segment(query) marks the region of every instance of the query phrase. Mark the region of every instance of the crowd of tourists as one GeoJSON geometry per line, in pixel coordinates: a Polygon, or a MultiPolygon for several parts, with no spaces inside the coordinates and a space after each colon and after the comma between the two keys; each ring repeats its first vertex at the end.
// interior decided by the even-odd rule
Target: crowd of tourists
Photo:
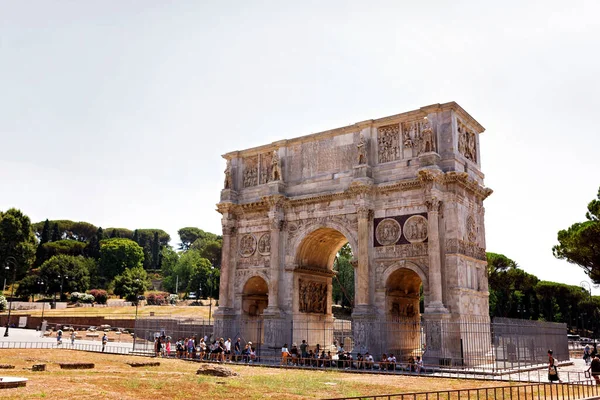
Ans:
{"type": "Polygon", "coordinates": [[[157,357],[174,357],[182,359],[191,359],[222,362],[242,362],[250,363],[256,361],[256,350],[251,341],[242,346],[240,337],[233,344],[231,338],[217,338],[212,340],[207,335],[198,339],[195,335],[187,337],[182,337],[172,344],[172,338],[163,334],[155,338],[154,345],[154,350],[157,357]]]}
{"type": "Polygon", "coordinates": [[[389,354],[384,353],[377,359],[367,351],[364,354],[358,353],[354,357],[351,352],[344,349],[344,345],[335,341],[326,349],[321,348],[318,343],[313,350],[309,346],[303,339],[299,347],[295,342],[289,349],[287,343],[282,346],[281,353],[281,360],[280,365],[303,366],[323,368],[337,368],[344,369],[393,371],[398,370],[419,373],[424,372],[423,363],[420,356],[415,358],[411,356],[404,365],[398,361],[394,354],[389,354]]]}

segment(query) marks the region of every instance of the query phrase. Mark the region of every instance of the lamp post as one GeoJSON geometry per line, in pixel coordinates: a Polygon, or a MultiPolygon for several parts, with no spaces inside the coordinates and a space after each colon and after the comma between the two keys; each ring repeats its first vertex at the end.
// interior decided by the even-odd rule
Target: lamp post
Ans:
{"type": "MultiPolygon", "coordinates": [[[[45,292],[43,289],[45,282],[40,278],[38,282],[38,283],[40,286],[40,294],[44,294],[45,292]]],[[[45,301],[42,301],[43,306],[42,311],[41,322],[43,323],[44,312],[45,308],[45,301]]]]}
{"type": "Polygon", "coordinates": [[[140,299],[139,290],[139,285],[140,279],[136,277],[135,281],[136,285],[134,286],[136,287],[135,292],[135,310],[136,308],[135,315],[134,323],[133,344],[133,348],[132,352],[135,352],[136,340],[137,329],[137,325],[138,307],[140,299]]]}
{"type": "Polygon", "coordinates": [[[11,289],[11,296],[9,304],[8,312],[8,316],[5,333],[4,332],[4,337],[8,337],[9,335],[9,329],[11,312],[13,296],[14,296],[14,285],[16,281],[16,274],[17,264],[15,258],[11,256],[9,256],[6,260],[6,265],[5,269],[9,271],[8,260],[9,262],[10,260],[13,265],[13,283],[11,289]]]}

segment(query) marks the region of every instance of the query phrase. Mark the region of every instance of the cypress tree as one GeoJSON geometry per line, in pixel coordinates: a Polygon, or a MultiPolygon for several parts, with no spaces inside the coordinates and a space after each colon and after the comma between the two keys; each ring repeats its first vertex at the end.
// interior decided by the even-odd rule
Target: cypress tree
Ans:
{"type": "Polygon", "coordinates": [[[51,241],[56,241],[61,240],[61,235],[59,229],[58,223],[54,223],[51,237],[51,241]]]}

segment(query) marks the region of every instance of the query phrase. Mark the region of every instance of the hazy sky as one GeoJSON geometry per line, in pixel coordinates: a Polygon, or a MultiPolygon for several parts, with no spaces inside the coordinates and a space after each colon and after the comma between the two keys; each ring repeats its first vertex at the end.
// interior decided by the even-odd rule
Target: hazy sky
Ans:
{"type": "Polygon", "coordinates": [[[52,1],[0,0],[0,210],[19,207],[35,222],[46,218],[81,220],[105,227],[162,228],[177,242],[177,229],[189,225],[220,233],[220,216],[215,210],[223,180],[223,153],[419,108],[429,104],[456,101],[488,130],[481,136],[481,160],[486,183],[495,193],[485,201],[488,251],[503,253],[517,261],[523,269],[543,279],[578,284],[586,277],[580,268],[552,258],[557,231],[585,218],[586,204],[596,196],[600,182],[598,112],[600,108],[599,1],[502,1],[414,1],[52,1]]]}

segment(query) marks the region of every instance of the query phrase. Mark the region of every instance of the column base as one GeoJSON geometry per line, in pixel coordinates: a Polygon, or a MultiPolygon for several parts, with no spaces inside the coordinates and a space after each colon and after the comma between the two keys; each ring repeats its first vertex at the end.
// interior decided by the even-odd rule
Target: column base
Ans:
{"type": "Polygon", "coordinates": [[[423,329],[426,339],[426,347],[423,356],[423,360],[424,364],[434,367],[441,366],[451,366],[453,363],[453,347],[460,346],[460,337],[454,341],[454,329],[450,329],[449,323],[452,315],[448,313],[428,313],[427,310],[423,316],[423,329]]]}
{"type": "Polygon", "coordinates": [[[233,335],[235,335],[238,330],[237,325],[237,316],[232,308],[219,307],[213,314],[214,319],[213,332],[214,337],[230,337],[233,335]]]}
{"type": "Polygon", "coordinates": [[[441,158],[439,154],[435,152],[428,152],[426,153],[422,153],[419,157],[419,162],[421,167],[432,166],[438,166],[439,162],[440,162],[441,158]]]}
{"type": "Polygon", "coordinates": [[[442,302],[431,302],[424,310],[425,314],[449,314],[449,313],[448,309],[444,306],[442,302]]]}
{"type": "Polygon", "coordinates": [[[285,184],[282,180],[277,180],[279,181],[272,181],[267,183],[267,185],[269,189],[269,195],[280,194],[284,194],[285,192],[286,185],[285,184]]]}
{"type": "Polygon", "coordinates": [[[371,167],[365,164],[361,164],[363,165],[358,165],[353,167],[354,174],[354,178],[371,178],[372,176],[371,167]]]}
{"type": "Polygon", "coordinates": [[[370,305],[356,305],[352,314],[352,327],[354,342],[353,354],[359,353],[364,354],[368,351],[374,354],[376,347],[377,335],[372,334],[377,330],[375,325],[376,325],[377,316],[375,310],[370,305]]]}

